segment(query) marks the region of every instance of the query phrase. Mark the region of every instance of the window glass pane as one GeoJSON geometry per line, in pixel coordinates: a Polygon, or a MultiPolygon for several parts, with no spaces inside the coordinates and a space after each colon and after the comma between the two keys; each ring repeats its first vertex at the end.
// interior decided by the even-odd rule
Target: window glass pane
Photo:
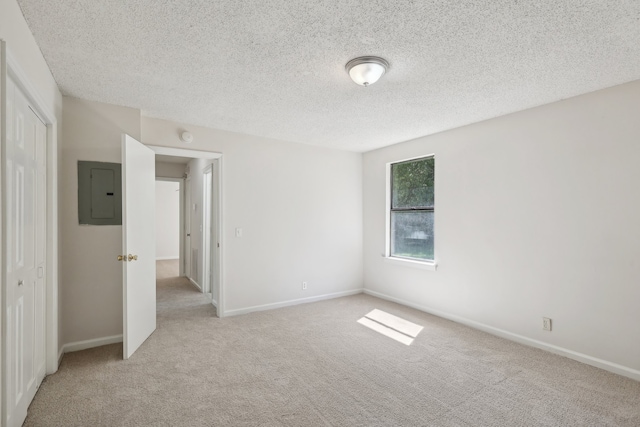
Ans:
{"type": "Polygon", "coordinates": [[[434,207],[434,158],[427,158],[429,159],[417,160],[394,164],[391,166],[392,180],[392,208],[423,207],[434,207]]]}
{"type": "Polygon", "coordinates": [[[424,211],[415,211],[411,212],[391,212],[391,256],[414,258],[424,260],[434,260],[434,212],[424,211]]]}

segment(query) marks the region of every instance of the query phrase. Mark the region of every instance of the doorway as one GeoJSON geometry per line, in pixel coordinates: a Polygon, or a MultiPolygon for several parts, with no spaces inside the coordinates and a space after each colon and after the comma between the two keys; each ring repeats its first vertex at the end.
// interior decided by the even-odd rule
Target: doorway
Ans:
{"type": "Polygon", "coordinates": [[[166,178],[156,177],[156,206],[155,210],[156,214],[156,258],[158,269],[162,268],[167,271],[158,272],[157,276],[165,276],[173,274],[180,277],[183,273],[181,267],[183,264],[183,242],[181,238],[181,233],[183,221],[183,215],[182,211],[183,201],[183,179],[179,178],[166,178]]]}
{"type": "MultiPolygon", "coordinates": [[[[172,283],[161,283],[158,276],[158,262],[156,258],[156,206],[155,179],[171,172],[175,163],[179,163],[177,179],[200,176],[209,165],[213,165],[212,187],[221,189],[221,155],[217,153],[202,152],[144,145],[127,134],[122,134],[123,248],[118,260],[124,262],[123,269],[123,358],[128,359],[156,329],[159,309],[166,313],[166,305],[178,308],[185,306],[171,304],[171,291],[176,290],[184,296],[184,287],[179,283],[181,278],[184,285],[188,286],[180,276],[169,277],[172,283]],[[163,158],[170,164],[163,164],[164,172],[160,170],[158,160],[163,158]],[[158,296],[158,287],[162,287],[162,300],[158,296]]],[[[198,226],[203,231],[201,199],[195,199],[202,192],[194,190],[193,185],[202,185],[202,179],[192,178],[191,203],[189,210],[191,230],[198,226]]],[[[198,273],[196,287],[203,292],[201,270],[192,268],[198,259],[197,253],[203,253],[205,239],[182,250],[196,250],[196,256],[190,256],[192,270],[198,273]]],[[[212,229],[211,238],[216,239],[215,248],[221,248],[221,203],[217,202],[212,208],[218,223],[212,229]]],[[[211,314],[223,317],[223,281],[214,278],[214,283],[218,283],[216,299],[218,306],[211,314]]],[[[213,296],[203,299],[201,304],[213,304],[213,296]]],[[[221,258],[221,250],[211,251],[213,257],[221,258]]],[[[222,272],[220,268],[213,272],[214,277],[222,277],[222,272]]],[[[212,265],[221,266],[219,258],[210,261],[212,265]]],[[[185,239],[184,227],[180,227],[181,241],[185,239]]],[[[185,205],[177,211],[185,212],[185,205]]],[[[181,264],[178,258],[176,265],[181,264]]]]}
{"type": "MultiPolygon", "coordinates": [[[[181,210],[180,239],[181,246],[179,256],[180,274],[199,292],[207,296],[208,301],[214,306],[218,317],[223,317],[221,276],[221,236],[220,169],[221,155],[216,153],[148,146],[156,152],[156,178],[168,181],[179,181],[183,183],[180,193],[181,210]],[[166,177],[173,173],[171,178],[166,177]]],[[[166,262],[159,255],[158,264],[166,262]]],[[[159,273],[157,277],[166,277],[159,273]]]]}

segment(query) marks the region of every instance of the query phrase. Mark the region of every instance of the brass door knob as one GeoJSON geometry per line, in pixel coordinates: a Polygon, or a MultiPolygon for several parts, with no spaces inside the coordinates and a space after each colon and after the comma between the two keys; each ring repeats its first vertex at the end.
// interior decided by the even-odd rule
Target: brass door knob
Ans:
{"type": "Polygon", "coordinates": [[[127,260],[125,255],[118,255],[117,258],[118,261],[124,261],[126,262],[127,260]]]}
{"type": "Polygon", "coordinates": [[[129,254],[128,257],[128,261],[133,261],[138,259],[138,256],[136,255],[129,254]]]}

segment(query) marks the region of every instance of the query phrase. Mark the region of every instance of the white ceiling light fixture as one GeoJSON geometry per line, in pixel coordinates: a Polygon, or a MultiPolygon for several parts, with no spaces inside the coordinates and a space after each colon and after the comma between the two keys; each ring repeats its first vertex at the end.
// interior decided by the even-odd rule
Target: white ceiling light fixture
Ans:
{"type": "Polygon", "coordinates": [[[363,56],[351,60],[346,64],[345,68],[353,81],[357,84],[366,87],[378,81],[386,72],[389,68],[389,63],[383,58],[372,56],[363,56]]]}

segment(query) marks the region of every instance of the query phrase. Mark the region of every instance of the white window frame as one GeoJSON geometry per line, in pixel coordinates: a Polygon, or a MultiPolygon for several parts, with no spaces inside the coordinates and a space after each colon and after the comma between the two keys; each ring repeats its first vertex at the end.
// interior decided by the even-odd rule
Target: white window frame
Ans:
{"type": "MultiPolygon", "coordinates": [[[[437,269],[435,238],[434,241],[434,260],[421,260],[395,257],[391,255],[391,165],[413,160],[419,160],[431,158],[435,158],[435,154],[427,154],[394,161],[386,163],[386,171],[385,180],[386,178],[385,217],[385,247],[384,258],[386,262],[393,264],[433,271],[437,269]]],[[[435,217],[435,208],[434,215],[435,217]]],[[[435,228],[434,235],[435,237],[435,228]]]]}

